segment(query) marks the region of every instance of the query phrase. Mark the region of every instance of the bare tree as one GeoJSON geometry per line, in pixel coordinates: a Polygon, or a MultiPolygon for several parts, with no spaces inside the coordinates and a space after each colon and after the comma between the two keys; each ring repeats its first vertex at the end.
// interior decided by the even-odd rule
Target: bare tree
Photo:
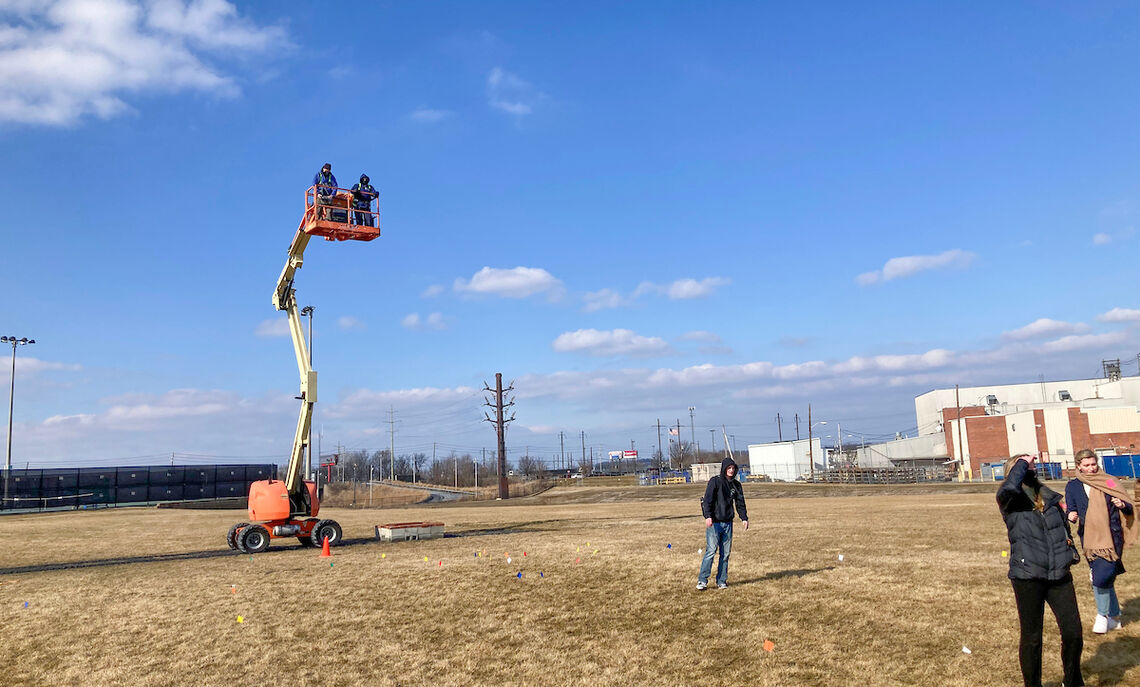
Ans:
{"type": "Polygon", "coordinates": [[[518,460],[518,469],[524,476],[529,477],[541,471],[542,467],[541,462],[537,459],[528,455],[523,455],[518,460]]]}
{"type": "Polygon", "coordinates": [[[670,442],[669,452],[671,464],[682,470],[687,469],[691,466],[694,461],[693,448],[691,442],[681,441],[670,442]]]}

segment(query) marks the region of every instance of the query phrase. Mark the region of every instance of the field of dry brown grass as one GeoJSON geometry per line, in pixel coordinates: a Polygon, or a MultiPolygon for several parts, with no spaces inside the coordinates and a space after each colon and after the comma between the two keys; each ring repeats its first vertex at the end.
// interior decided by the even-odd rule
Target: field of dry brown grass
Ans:
{"type": "MultiPolygon", "coordinates": [[[[1018,685],[1016,616],[1001,551],[1008,547],[990,488],[861,488],[848,497],[840,490],[746,485],[753,528],[736,531],[728,590],[694,591],[703,533],[695,488],[555,489],[529,499],[384,510],[326,510],[344,525],[346,541],[329,562],[312,550],[279,545],[255,557],[228,552],[223,542],[226,529],[244,513],[139,509],[0,517],[4,553],[0,566],[0,684],[31,685],[622,685],[844,685],[889,686],[1018,685]],[[383,544],[369,540],[375,523],[425,519],[445,521],[450,537],[435,541],[383,544]]],[[[1103,638],[1090,633],[1094,601],[1078,567],[1078,593],[1086,628],[1084,671],[1088,685],[1140,685],[1140,569],[1119,578],[1126,626],[1103,638]]],[[[1046,621],[1045,683],[1060,683],[1056,626],[1046,621]]]]}

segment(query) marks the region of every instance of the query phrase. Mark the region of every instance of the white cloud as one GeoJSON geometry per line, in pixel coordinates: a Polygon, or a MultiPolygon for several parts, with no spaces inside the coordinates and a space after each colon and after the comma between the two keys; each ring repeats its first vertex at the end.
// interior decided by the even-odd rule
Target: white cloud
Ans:
{"type": "Polygon", "coordinates": [[[353,316],[342,316],[337,319],[337,324],[340,329],[348,331],[357,330],[361,330],[365,328],[365,323],[358,318],[353,316]]]}
{"type": "Polygon", "coordinates": [[[496,296],[518,299],[545,292],[552,301],[559,298],[563,291],[562,282],[544,269],[518,266],[514,268],[498,268],[484,267],[473,275],[470,280],[456,279],[454,283],[454,290],[461,293],[496,296]]]}
{"type": "Polygon", "coordinates": [[[431,329],[439,331],[447,328],[446,318],[440,312],[433,312],[422,318],[418,313],[410,313],[401,320],[401,324],[406,328],[415,331],[419,331],[431,329]]]}
{"type": "Polygon", "coordinates": [[[674,300],[703,298],[712,294],[716,288],[730,283],[729,278],[719,277],[708,277],[700,280],[689,278],[679,279],[669,284],[657,284],[646,281],[638,285],[633,294],[635,298],[649,293],[665,295],[674,300]]]}
{"type": "MultiPolygon", "coordinates": [[[[82,365],[76,364],[47,361],[23,354],[25,348],[21,348],[16,358],[15,365],[17,374],[20,378],[33,377],[43,372],[60,371],[78,371],[82,369],[82,365]]],[[[11,369],[8,362],[4,362],[0,367],[0,379],[6,383],[10,381],[11,369]]]]}
{"type": "Polygon", "coordinates": [[[1103,322],[1140,322],[1140,309],[1131,309],[1116,307],[1109,311],[1098,316],[1097,319],[1103,322]]]}
{"type": "Polygon", "coordinates": [[[722,340],[720,336],[712,332],[700,330],[696,330],[687,332],[677,337],[680,341],[693,341],[717,344],[721,343],[722,340]]]}
{"type": "Polygon", "coordinates": [[[224,53],[225,58],[243,52],[266,51],[286,43],[286,35],[280,27],[258,27],[238,16],[235,6],[223,0],[43,0],[39,2],[3,3],[0,7],[0,122],[69,126],[88,114],[107,119],[131,110],[125,98],[130,95],[196,91],[225,96],[237,95],[238,89],[231,77],[203,61],[208,52],[224,53]]]}
{"type": "Polygon", "coordinates": [[[441,294],[445,291],[444,285],[434,284],[429,286],[421,293],[421,297],[425,298],[429,298],[437,296],[441,294]]]}
{"type": "Polygon", "coordinates": [[[1047,352],[1065,352],[1101,348],[1122,343],[1127,337],[1127,332],[1112,332],[1110,333],[1074,335],[1065,336],[1042,344],[1040,350],[1047,352]]]}
{"type": "Polygon", "coordinates": [[[487,82],[487,93],[489,105],[493,108],[518,116],[528,115],[532,113],[534,107],[545,95],[537,90],[533,85],[514,74],[496,66],[488,75],[487,82]]]}
{"type": "Polygon", "coordinates": [[[260,337],[289,337],[290,333],[288,319],[279,317],[265,320],[259,323],[255,330],[255,334],[260,337]]]}
{"type": "Polygon", "coordinates": [[[435,123],[443,120],[455,114],[449,110],[420,107],[413,111],[408,115],[411,120],[421,123],[435,123]]]}
{"type": "Polygon", "coordinates": [[[604,288],[600,290],[586,293],[583,298],[585,302],[583,309],[584,312],[593,312],[604,309],[616,308],[628,305],[632,300],[623,296],[617,291],[608,288],[604,288]]]}
{"type": "Polygon", "coordinates": [[[1101,232],[1094,235],[1092,240],[1095,245],[1106,245],[1112,242],[1113,238],[1110,234],[1101,232]]]}
{"type": "Polygon", "coordinates": [[[856,282],[861,285],[867,285],[879,282],[909,277],[923,271],[946,268],[965,269],[977,256],[973,253],[957,249],[952,249],[936,255],[925,255],[894,257],[889,259],[881,270],[862,273],[856,278],[856,282]]]}
{"type": "Polygon", "coordinates": [[[566,332],[558,336],[552,343],[553,349],[558,352],[580,352],[598,356],[613,356],[617,355],[638,356],[653,356],[671,353],[672,349],[666,341],[657,337],[645,337],[626,329],[615,329],[611,331],[602,331],[594,329],[583,329],[572,332],[566,332]]]}
{"type": "Polygon", "coordinates": [[[1045,318],[1039,318],[1033,322],[1017,329],[1003,332],[1001,336],[1004,340],[1015,341],[1021,341],[1070,334],[1078,334],[1088,331],[1088,325],[1081,323],[1072,323],[1045,318]]]}

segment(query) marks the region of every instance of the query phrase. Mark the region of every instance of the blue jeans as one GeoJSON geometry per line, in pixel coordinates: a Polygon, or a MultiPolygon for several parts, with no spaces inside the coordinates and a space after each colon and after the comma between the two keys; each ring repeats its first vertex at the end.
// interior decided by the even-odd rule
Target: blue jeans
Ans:
{"type": "Polygon", "coordinates": [[[698,581],[707,584],[711,572],[713,560],[717,550],[719,547],[720,554],[716,579],[716,584],[727,584],[728,565],[731,549],[733,526],[731,522],[714,522],[711,526],[706,528],[706,549],[702,559],[698,581]]]}
{"type": "Polygon", "coordinates": [[[1123,566],[1120,561],[1112,562],[1099,558],[1094,558],[1090,562],[1092,586],[1098,614],[1114,618],[1120,615],[1120,608],[1114,585],[1117,575],[1123,572],[1123,566]]]}

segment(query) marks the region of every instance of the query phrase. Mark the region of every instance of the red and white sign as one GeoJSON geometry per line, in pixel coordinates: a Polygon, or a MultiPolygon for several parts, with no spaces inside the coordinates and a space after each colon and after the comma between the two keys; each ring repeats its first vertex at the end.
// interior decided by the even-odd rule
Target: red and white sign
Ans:
{"type": "Polygon", "coordinates": [[[623,453],[623,458],[627,460],[636,460],[638,457],[638,452],[635,450],[624,450],[623,453]]]}

